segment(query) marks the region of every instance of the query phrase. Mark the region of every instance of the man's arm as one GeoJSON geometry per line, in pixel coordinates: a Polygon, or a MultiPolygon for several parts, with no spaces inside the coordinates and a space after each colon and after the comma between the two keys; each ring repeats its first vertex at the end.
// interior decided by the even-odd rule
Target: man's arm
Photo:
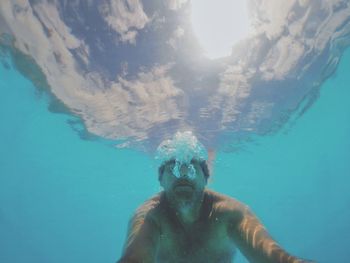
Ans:
{"type": "Polygon", "coordinates": [[[230,232],[234,241],[240,250],[251,263],[300,263],[313,262],[310,261],[299,259],[289,254],[280,247],[270,236],[262,224],[247,206],[243,206],[239,213],[235,212],[235,219],[231,226],[230,232]]]}
{"type": "Polygon", "coordinates": [[[155,221],[152,217],[150,212],[154,207],[157,202],[153,198],[147,202],[138,209],[132,219],[130,220],[126,243],[125,244],[123,254],[121,258],[117,263],[151,263],[155,262],[155,258],[159,239],[160,236],[159,229],[155,221]]]}

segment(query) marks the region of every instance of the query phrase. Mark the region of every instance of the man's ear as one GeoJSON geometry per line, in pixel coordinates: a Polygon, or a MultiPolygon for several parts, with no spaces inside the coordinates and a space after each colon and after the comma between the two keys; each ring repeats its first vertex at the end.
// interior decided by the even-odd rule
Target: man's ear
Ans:
{"type": "Polygon", "coordinates": [[[159,174],[158,178],[160,185],[160,186],[164,188],[164,184],[163,186],[164,183],[163,180],[164,182],[163,178],[163,174],[159,174]]]}
{"type": "Polygon", "coordinates": [[[214,163],[216,155],[216,153],[214,149],[209,149],[208,152],[208,161],[207,161],[209,173],[212,174],[213,174],[214,170],[213,172],[214,167],[214,163]]]}

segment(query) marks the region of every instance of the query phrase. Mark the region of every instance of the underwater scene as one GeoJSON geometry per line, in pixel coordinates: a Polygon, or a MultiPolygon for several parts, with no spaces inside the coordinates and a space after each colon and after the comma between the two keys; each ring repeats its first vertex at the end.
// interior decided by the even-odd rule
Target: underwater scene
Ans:
{"type": "Polygon", "coordinates": [[[100,0],[0,0],[0,262],[8,263],[27,262],[40,263],[155,262],[202,263],[291,262],[348,263],[350,255],[350,89],[350,2],[346,0],[234,0],[100,0]],[[210,221],[212,213],[224,211],[233,217],[233,209],[245,223],[230,223],[226,234],[216,231],[227,222],[214,216],[219,223],[210,221]],[[159,211],[155,208],[145,216],[142,204],[159,193],[166,193],[154,201],[161,207],[159,211]],[[185,180],[189,185],[172,192],[171,182],[185,180]],[[174,200],[180,196],[188,196],[187,206],[170,200],[174,193],[174,200]],[[251,211],[262,224],[250,223],[251,211]],[[130,221],[136,211],[142,217],[140,221],[130,221]],[[263,243],[271,237],[284,251],[278,250],[275,243],[263,243]],[[207,200],[212,210],[208,212],[208,223],[205,219],[207,200]],[[165,213],[168,218],[158,217],[158,213],[165,213]],[[153,243],[157,234],[161,243],[153,243]],[[225,202],[215,203],[221,197],[225,202]]]}

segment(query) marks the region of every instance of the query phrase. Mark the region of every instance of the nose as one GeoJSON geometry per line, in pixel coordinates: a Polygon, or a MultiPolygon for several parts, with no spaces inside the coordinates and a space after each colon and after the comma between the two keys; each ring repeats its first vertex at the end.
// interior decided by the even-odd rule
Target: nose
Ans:
{"type": "Polygon", "coordinates": [[[180,176],[183,177],[188,177],[189,169],[187,165],[182,165],[180,169],[180,176]]]}

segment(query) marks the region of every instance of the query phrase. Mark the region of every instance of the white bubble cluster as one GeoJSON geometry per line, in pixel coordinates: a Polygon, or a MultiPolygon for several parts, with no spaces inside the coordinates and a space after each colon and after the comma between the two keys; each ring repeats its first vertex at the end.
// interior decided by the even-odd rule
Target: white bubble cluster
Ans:
{"type": "Polygon", "coordinates": [[[174,135],[172,139],[165,140],[158,146],[156,156],[155,158],[160,165],[167,161],[174,159],[176,163],[185,164],[189,164],[193,158],[197,160],[203,161],[208,159],[208,155],[206,150],[202,143],[196,138],[191,131],[186,131],[184,132],[178,132],[174,135]]]}

